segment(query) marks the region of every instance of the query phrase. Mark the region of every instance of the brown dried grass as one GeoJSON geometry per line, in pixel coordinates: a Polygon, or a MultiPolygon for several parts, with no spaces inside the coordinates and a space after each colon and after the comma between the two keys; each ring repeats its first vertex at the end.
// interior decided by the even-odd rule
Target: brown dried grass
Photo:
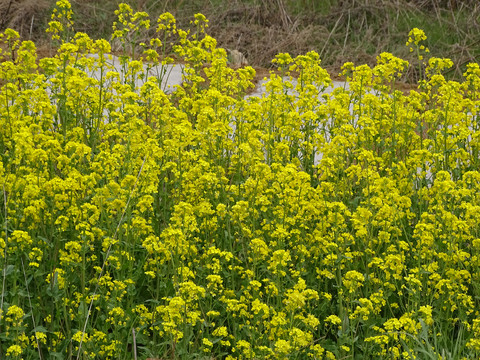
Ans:
{"type": "Polygon", "coordinates": [[[37,39],[44,31],[43,27],[48,16],[48,11],[51,5],[51,2],[44,0],[0,0],[0,31],[10,28],[14,29],[19,32],[20,36],[25,39],[37,39]]]}
{"type": "Polygon", "coordinates": [[[210,22],[209,33],[217,39],[219,46],[237,49],[245,54],[249,63],[259,66],[269,67],[276,54],[283,52],[288,52],[293,56],[305,53],[314,49],[318,38],[327,35],[327,30],[324,26],[313,24],[300,24],[300,18],[289,13],[284,0],[260,0],[253,4],[238,3],[221,11],[214,12],[209,16],[210,22]]]}

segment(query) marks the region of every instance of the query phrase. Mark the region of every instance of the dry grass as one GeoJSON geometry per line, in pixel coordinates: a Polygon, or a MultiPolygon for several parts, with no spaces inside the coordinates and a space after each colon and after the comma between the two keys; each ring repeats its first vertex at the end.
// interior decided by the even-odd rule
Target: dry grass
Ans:
{"type": "Polygon", "coordinates": [[[18,31],[23,38],[28,39],[34,39],[39,37],[37,35],[45,31],[41,28],[45,25],[45,20],[48,15],[51,2],[44,0],[0,0],[0,30],[3,30],[7,28],[12,28],[18,31]]]}

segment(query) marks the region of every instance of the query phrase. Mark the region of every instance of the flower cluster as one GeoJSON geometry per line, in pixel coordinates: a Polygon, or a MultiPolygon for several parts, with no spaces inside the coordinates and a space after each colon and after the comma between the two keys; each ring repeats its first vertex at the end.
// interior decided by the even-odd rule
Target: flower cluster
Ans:
{"type": "MultiPolygon", "coordinates": [[[[156,37],[142,47],[141,57],[132,58],[137,49],[137,34],[151,26],[145,13],[135,13],[124,3],[119,9],[113,36],[124,44],[121,71],[112,65],[109,42],[78,33],[62,43],[55,56],[37,60],[34,43],[22,41],[9,29],[0,38],[6,44],[0,65],[0,224],[0,267],[2,271],[0,313],[0,353],[11,359],[51,358],[118,359],[137,352],[139,358],[316,359],[392,359],[438,357],[457,348],[455,358],[473,359],[480,357],[480,170],[480,72],[478,64],[468,64],[464,82],[447,81],[441,73],[452,65],[448,59],[431,58],[419,88],[406,94],[395,89],[395,82],[411,65],[387,52],[379,55],[376,67],[348,63],[343,67],[349,85],[324,94],[332,82],[315,51],[295,58],[281,53],[275,59],[281,74],[272,71],[262,96],[246,96],[256,72],[250,67],[229,69],[226,51],[205,33],[208,21],[200,14],[195,15],[193,33],[179,29],[171,13],[159,16],[156,37]],[[173,90],[163,88],[172,57],[166,56],[166,42],[183,62],[184,82],[173,90]]],[[[67,0],[58,2],[54,17],[70,24],[70,8],[67,0]]],[[[426,39],[422,31],[413,29],[408,44],[415,46],[426,39]]],[[[55,36],[67,29],[51,25],[55,36]]]]}

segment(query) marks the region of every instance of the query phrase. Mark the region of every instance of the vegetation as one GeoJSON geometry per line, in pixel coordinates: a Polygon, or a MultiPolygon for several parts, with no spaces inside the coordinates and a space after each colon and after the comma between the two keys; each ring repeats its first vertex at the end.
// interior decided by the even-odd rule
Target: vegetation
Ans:
{"type": "MultiPolygon", "coordinates": [[[[220,47],[239,50],[244,53],[252,66],[271,68],[271,61],[277,53],[288,52],[294,57],[315,50],[320,56],[323,66],[333,77],[338,74],[342,65],[347,61],[374,66],[378,55],[383,52],[388,52],[411,62],[416,60],[403,45],[411,28],[422,28],[428,36],[426,43],[433,53],[452,59],[455,65],[444,74],[449,79],[460,80],[469,62],[478,62],[480,37],[480,4],[475,0],[392,0],[247,0],[226,1],[217,0],[126,0],[135,11],[145,11],[150,15],[149,20],[154,23],[160,14],[168,11],[174,15],[179,26],[184,29],[191,29],[190,21],[195,13],[202,12],[210,21],[209,34],[217,40],[220,47]]],[[[0,3],[0,32],[8,27],[17,30],[23,39],[35,40],[42,55],[52,56],[48,39],[43,35],[56,0],[6,0],[0,3]]],[[[72,1],[76,31],[86,32],[93,39],[109,39],[112,33],[111,25],[115,19],[115,12],[121,0],[103,1],[72,1]]],[[[419,79],[420,73],[412,68],[405,73],[403,81],[415,84],[419,79]]],[[[145,30],[142,35],[144,43],[155,36],[155,32],[145,30]]]]}
{"type": "Polygon", "coordinates": [[[68,0],[59,0],[47,29],[56,54],[39,59],[34,41],[22,41],[12,28],[1,34],[0,92],[1,276],[0,313],[0,357],[7,359],[375,359],[478,359],[480,355],[480,210],[479,134],[480,66],[470,62],[461,81],[447,80],[443,74],[455,67],[451,59],[432,57],[424,31],[414,27],[402,43],[415,58],[411,63],[384,51],[373,66],[345,63],[341,70],[349,85],[321,95],[331,80],[316,51],[297,56],[280,53],[272,60],[279,73],[271,71],[266,85],[267,93],[259,97],[246,97],[256,72],[252,67],[228,68],[226,53],[206,31],[208,20],[199,13],[192,18],[192,32],[182,30],[171,13],[161,14],[153,25],[146,13],[133,11],[126,3],[119,6],[112,34],[120,42],[122,71],[115,71],[110,60],[110,43],[73,30],[72,11],[68,0]],[[173,57],[184,62],[184,82],[173,91],[165,92],[161,87],[173,57]],[[419,77],[416,90],[405,94],[396,89],[396,82],[415,68],[419,77]],[[139,44],[143,32],[153,32],[150,42],[139,44]]]}

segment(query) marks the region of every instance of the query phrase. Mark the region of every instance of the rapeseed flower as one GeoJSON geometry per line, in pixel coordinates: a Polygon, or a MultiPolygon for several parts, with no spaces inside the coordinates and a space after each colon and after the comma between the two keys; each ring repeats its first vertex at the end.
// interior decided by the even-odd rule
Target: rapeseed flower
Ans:
{"type": "MultiPolygon", "coordinates": [[[[332,82],[315,51],[296,57],[280,53],[274,60],[282,74],[273,73],[265,80],[267,92],[258,97],[244,97],[254,78],[253,68],[228,69],[226,52],[207,34],[208,19],[197,13],[191,31],[179,29],[171,13],[158,17],[156,37],[142,45],[140,36],[151,27],[146,14],[121,4],[112,38],[123,47],[120,68],[113,66],[109,41],[93,40],[83,33],[74,34],[68,1],[59,1],[49,28],[54,39],[63,39],[56,56],[36,61],[35,44],[21,41],[12,29],[2,33],[0,108],[0,178],[3,186],[0,241],[0,266],[5,274],[0,322],[0,351],[12,357],[38,357],[37,339],[43,354],[108,358],[124,357],[136,345],[142,356],[173,357],[188,353],[230,358],[332,358],[362,353],[365,357],[402,358],[422,356],[413,346],[423,337],[430,341],[439,326],[445,338],[458,335],[466,357],[474,358],[479,352],[478,292],[480,180],[478,172],[478,64],[468,64],[464,82],[449,81],[441,74],[453,65],[448,59],[432,58],[425,62],[420,89],[404,95],[392,86],[410,64],[388,53],[379,54],[376,67],[347,63],[342,67],[350,86],[320,95],[332,82]],[[183,62],[184,82],[173,90],[164,87],[168,66],[173,60],[168,48],[183,62]],[[141,57],[129,58],[141,48],[141,57]]],[[[423,65],[425,33],[413,28],[407,45],[416,48],[423,65]]]]}

